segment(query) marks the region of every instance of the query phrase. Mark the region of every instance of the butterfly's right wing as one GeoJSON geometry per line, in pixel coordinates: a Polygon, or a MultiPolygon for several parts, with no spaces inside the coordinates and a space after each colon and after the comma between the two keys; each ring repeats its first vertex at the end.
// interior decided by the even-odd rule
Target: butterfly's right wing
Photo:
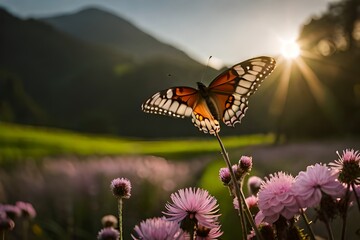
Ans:
{"type": "Polygon", "coordinates": [[[189,87],[173,87],[156,93],[142,104],[142,110],[147,113],[159,114],[164,115],[183,118],[186,117],[191,117],[193,112],[193,107],[197,102],[199,98],[199,93],[196,89],[189,87]]]}

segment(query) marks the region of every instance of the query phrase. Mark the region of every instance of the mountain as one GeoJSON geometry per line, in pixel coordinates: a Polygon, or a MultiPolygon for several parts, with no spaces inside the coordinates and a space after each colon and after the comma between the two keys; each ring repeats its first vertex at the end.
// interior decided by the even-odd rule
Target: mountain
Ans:
{"type": "Polygon", "coordinates": [[[77,38],[85,41],[110,47],[130,56],[134,58],[136,61],[141,62],[158,58],[162,58],[180,61],[184,63],[189,62],[187,61],[193,62],[194,60],[190,58],[183,52],[169,45],[159,41],[157,39],[141,30],[128,21],[120,17],[106,11],[95,8],[88,8],[72,14],[66,14],[47,18],[39,19],[77,38]]]}
{"type": "MultiPolygon", "coordinates": [[[[21,92],[25,97],[27,104],[20,104],[29,108],[26,118],[18,117],[8,118],[15,122],[37,124],[83,131],[128,136],[181,136],[193,134],[194,130],[190,121],[170,120],[164,117],[152,116],[141,111],[140,104],[156,91],[175,85],[193,85],[200,80],[205,67],[191,59],[185,62],[163,57],[150,59],[145,62],[136,62],[131,57],[104,45],[91,43],[74,37],[57,29],[42,21],[34,19],[21,19],[0,8],[0,69],[4,76],[16,76],[16,86],[21,86],[21,92]],[[37,112],[42,114],[29,114],[37,112]]],[[[17,91],[7,91],[3,98],[2,102],[8,102],[12,99],[18,99],[17,91]]],[[[23,112],[18,104],[6,104],[6,111],[16,113],[23,112]]],[[[214,75],[215,71],[210,68],[207,75],[214,75]]]]}

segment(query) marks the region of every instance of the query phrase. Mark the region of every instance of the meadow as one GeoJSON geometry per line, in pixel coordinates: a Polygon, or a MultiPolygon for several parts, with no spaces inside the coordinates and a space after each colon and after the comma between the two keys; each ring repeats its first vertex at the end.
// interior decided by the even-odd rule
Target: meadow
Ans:
{"type": "MultiPolygon", "coordinates": [[[[130,139],[84,134],[56,129],[42,128],[0,123],[0,149],[1,163],[0,176],[1,202],[10,203],[20,200],[32,202],[39,214],[32,224],[30,239],[94,239],[101,226],[100,218],[107,214],[117,215],[116,201],[109,188],[111,180],[118,177],[125,177],[131,180],[133,187],[132,197],[125,202],[124,215],[124,238],[129,240],[135,225],[146,218],[160,216],[171,193],[181,188],[195,186],[206,189],[219,200],[223,235],[222,239],[232,239],[238,236],[234,229],[238,220],[232,205],[232,199],[218,177],[219,169],[225,166],[216,139],[165,139],[153,141],[140,139],[130,139]]],[[[273,144],[274,138],[272,134],[231,137],[224,137],[223,140],[233,163],[237,162],[241,155],[249,155],[253,157],[254,166],[251,175],[256,175],[262,178],[277,171],[284,171],[295,175],[309,165],[318,162],[327,163],[337,158],[335,151],[360,146],[360,141],[352,139],[290,142],[277,145],[273,144]]],[[[18,239],[22,234],[16,229],[8,235],[8,239],[18,239]]],[[[315,226],[322,236],[326,236],[325,231],[320,222],[316,222],[315,226]]],[[[356,225],[353,221],[349,226],[349,232],[356,232],[356,225]]],[[[349,213],[349,218],[357,218],[356,212],[349,213]]],[[[335,221],[335,226],[340,224],[335,221]]]]}

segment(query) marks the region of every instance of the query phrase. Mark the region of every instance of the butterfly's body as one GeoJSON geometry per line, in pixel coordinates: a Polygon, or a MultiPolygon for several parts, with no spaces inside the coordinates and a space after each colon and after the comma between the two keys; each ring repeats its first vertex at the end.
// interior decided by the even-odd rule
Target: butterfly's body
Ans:
{"type": "Polygon", "coordinates": [[[197,82],[198,89],[187,87],[174,87],[156,93],[143,104],[142,108],[144,112],[166,115],[176,117],[192,117],[192,121],[197,128],[206,133],[214,134],[220,130],[219,123],[221,119],[227,126],[234,126],[245,114],[248,104],[248,97],[254,93],[260,84],[273,70],[275,66],[275,59],[268,57],[257,57],[235,65],[222,73],[212,81],[207,88],[202,82],[197,82]]]}
{"type": "Polygon", "coordinates": [[[209,94],[208,88],[202,83],[201,82],[197,82],[197,84],[200,96],[205,100],[206,104],[210,111],[210,112],[214,118],[215,119],[219,121],[220,119],[220,114],[215,102],[211,98],[209,94]]]}

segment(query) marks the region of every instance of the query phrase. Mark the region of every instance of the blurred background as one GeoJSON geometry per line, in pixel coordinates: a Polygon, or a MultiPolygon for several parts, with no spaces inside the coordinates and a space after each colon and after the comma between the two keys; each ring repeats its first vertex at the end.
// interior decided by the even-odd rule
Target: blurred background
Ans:
{"type": "MultiPolygon", "coordinates": [[[[1,0],[0,6],[0,203],[12,204],[19,200],[31,202],[39,213],[29,229],[31,239],[94,239],[101,226],[100,220],[103,215],[116,213],[117,204],[109,189],[112,178],[127,177],[133,182],[133,196],[124,204],[125,239],[129,239],[135,225],[145,218],[160,216],[171,193],[183,187],[196,186],[205,188],[219,199],[224,233],[223,239],[234,239],[237,219],[227,192],[218,179],[218,169],[224,166],[215,137],[203,134],[193,127],[190,119],[174,119],[142,113],[140,105],[154,93],[172,86],[196,86],[197,80],[207,84],[225,68],[252,57],[268,55],[277,59],[277,68],[250,99],[249,108],[241,124],[233,128],[222,126],[221,134],[234,164],[243,155],[253,155],[254,168],[251,174],[263,177],[276,171],[287,171],[295,176],[308,165],[318,162],[327,163],[338,158],[335,152],[348,148],[360,149],[360,6],[359,0],[317,1],[291,1],[279,0],[241,1],[229,0],[221,2],[213,0],[185,1],[110,0],[46,1],[1,0]]],[[[8,235],[9,239],[20,239],[22,233],[16,229],[8,235]]],[[[321,224],[315,222],[319,235],[326,236],[321,224]]],[[[349,234],[355,233],[358,227],[355,222],[349,229],[349,234]]]]}

